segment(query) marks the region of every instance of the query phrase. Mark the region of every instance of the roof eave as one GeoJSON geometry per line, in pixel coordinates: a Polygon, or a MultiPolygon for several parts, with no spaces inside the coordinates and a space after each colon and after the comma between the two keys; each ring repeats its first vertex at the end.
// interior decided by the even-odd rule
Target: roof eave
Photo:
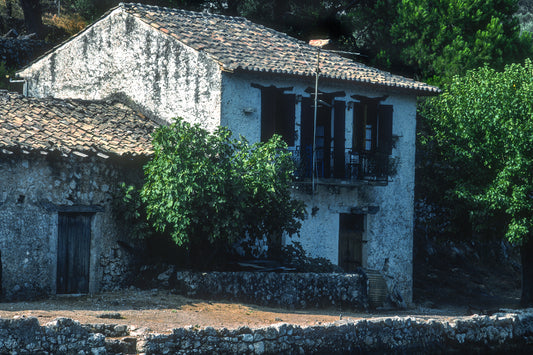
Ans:
{"type": "Polygon", "coordinates": [[[0,155],[9,156],[19,155],[30,156],[45,156],[54,157],[71,158],[84,159],[92,157],[98,158],[102,160],[116,159],[123,160],[138,160],[136,159],[147,160],[154,154],[150,151],[140,153],[132,152],[125,152],[121,153],[108,151],[77,150],[45,149],[26,147],[19,145],[14,146],[8,146],[0,147],[0,155]]]}
{"type": "MultiPolygon", "coordinates": [[[[322,79],[335,82],[352,83],[363,86],[386,89],[388,91],[393,91],[416,96],[435,96],[441,94],[442,90],[437,87],[428,85],[424,88],[410,87],[406,85],[402,85],[386,84],[368,81],[369,80],[362,80],[325,76],[321,76],[322,79]]],[[[229,73],[237,73],[242,72],[246,73],[279,75],[286,76],[290,76],[298,78],[314,79],[314,75],[309,75],[293,73],[286,73],[271,71],[262,71],[250,69],[237,68],[231,69],[222,69],[221,65],[222,70],[229,73]]]]}

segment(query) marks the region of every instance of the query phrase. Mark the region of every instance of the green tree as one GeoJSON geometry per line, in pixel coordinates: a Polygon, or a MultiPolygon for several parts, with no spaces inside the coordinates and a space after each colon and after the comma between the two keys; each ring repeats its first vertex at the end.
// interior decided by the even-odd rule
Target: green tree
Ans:
{"type": "Polygon", "coordinates": [[[432,134],[425,137],[424,144],[432,144],[440,156],[436,165],[445,166],[447,177],[455,183],[449,186],[455,195],[468,203],[472,209],[505,217],[505,235],[508,240],[521,246],[522,270],[522,305],[533,306],[533,101],[533,63],[527,59],[524,65],[514,64],[505,67],[502,72],[486,67],[470,71],[463,77],[456,76],[441,96],[428,100],[422,108],[432,134]]]}
{"type": "Polygon", "coordinates": [[[293,163],[284,143],[278,135],[265,143],[250,144],[242,137],[234,139],[228,129],[220,127],[212,134],[197,125],[192,125],[179,118],[174,124],[157,129],[153,137],[154,157],[145,167],[145,183],[141,191],[141,197],[146,205],[148,217],[158,231],[168,233],[176,244],[196,248],[207,247],[211,244],[228,245],[248,238],[252,242],[264,236],[279,236],[283,233],[297,234],[304,216],[304,204],[291,198],[293,163]]]}
{"type": "Polygon", "coordinates": [[[382,68],[437,84],[442,84],[456,75],[463,75],[467,70],[477,68],[487,63],[492,67],[502,69],[505,64],[522,61],[532,53],[532,39],[528,33],[520,33],[519,21],[515,15],[518,0],[376,0],[355,8],[347,16],[351,17],[354,30],[355,49],[367,55],[370,63],[382,68]]]}
{"type": "Polygon", "coordinates": [[[439,83],[445,79],[464,74],[466,70],[480,67],[487,63],[492,67],[502,69],[505,64],[520,61],[531,54],[532,44],[531,36],[526,33],[520,34],[519,20],[514,16],[518,8],[516,0],[404,0],[398,3],[397,18],[391,29],[392,41],[402,48],[399,52],[402,63],[412,67],[418,76],[427,80],[434,77],[433,81],[439,83]]]}
{"type": "Polygon", "coordinates": [[[22,9],[24,16],[24,22],[28,33],[36,33],[38,37],[42,37],[43,33],[42,10],[40,0],[19,0],[19,3],[22,9]]]}

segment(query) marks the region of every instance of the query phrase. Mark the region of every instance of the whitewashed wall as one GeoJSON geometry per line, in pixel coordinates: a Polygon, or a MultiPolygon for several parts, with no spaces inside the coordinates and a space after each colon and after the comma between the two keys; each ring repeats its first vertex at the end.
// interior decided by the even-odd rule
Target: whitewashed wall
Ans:
{"type": "Polygon", "coordinates": [[[180,116],[191,122],[197,122],[209,129],[213,129],[220,124],[220,85],[221,77],[219,66],[202,52],[198,52],[182,44],[175,39],[156,30],[136,17],[125,13],[120,7],[109,15],[19,73],[21,77],[27,79],[28,95],[37,97],[75,98],[93,100],[117,97],[130,102],[140,104],[146,114],[166,120],[180,116]]]}
{"type": "MultiPolygon", "coordinates": [[[[309,254],[325,257],[338,264],[339,220],[339,213],[349,213],[352,207],[379,206],[379,211],[375,214],[368,214],[366,218],[365,232],[363,239],[367,241],[363,246],[363,267],[380,270],[387,279],[389,287],[398,290],[407,302],[412,302],[412,262],[414,178],[416,112],[416,97],[392,92],[372,90],[355,84],[334,83],[323,80],[319,83],[319,89],[324,92],[345,91],[347,96],[336,98],[341,101],[356,101],[349,96],[357,94],[372,97],[389,95],[384,104],[393,105],[393,134],[399,137],[392,155],[400,159],[397,173],[387,186],[372,186],[364,181],[354,187],[337,187],[319,186],[317,194],[313,195],[302,190],[294,190],[294,196],[306,203],[309,217],[303,224],[299,241],[309,254]],[[312,216],[313,207],[317,212],[312,216]]],[[[273,85],[277,87],[293,87],[292,91],[285,92],[310,97],[304,90],[308,87],[314,87],[314,81],[287,77],[246,74],[239,73],[239,75],[223,73],[222,82],[222,122],[235,132],[244,135],[252,142],[260,141],[261,99],[260,89],[251,88],[251,83],[267,86],[273,85]],[[254,109],[251,113],[249,107],[254,109]]],[[[346,106],[346,148],[350,147],[353,128],[353,111],[346,106]]],[[[296,130],[300,127],[301,106],[298,102],[296,109],[296,130]]]]}

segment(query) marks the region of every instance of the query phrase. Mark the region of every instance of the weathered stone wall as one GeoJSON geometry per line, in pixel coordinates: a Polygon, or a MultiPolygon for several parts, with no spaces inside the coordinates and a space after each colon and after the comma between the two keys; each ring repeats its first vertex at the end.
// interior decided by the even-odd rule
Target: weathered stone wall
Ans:
{"type": "Polygon", "coordinates": [[[29,318],[7,319],[0,319],[0,353],[5,354],[89,354],[106,354],[106,345],[105,338],[102,334],[96,333],[91,333],[81,326],[79,323],[67,318],[59,318],[42,327],[39,324],[37,318],[31,317],[29,318]]]}
{"type": "Polygon", "coordinates": [[[74,206],[83,209],[97,208],[92,216],[91,229],[90,274],[89,287],[90,292],[119,287],[125,282],[129,274],[126,270],[130,261],[128,253],[116,243],[122,237],[118,232],[111,205],[113,194],[121,181],[133,181],[139,177],[140,164],[125,165],[119,162],[106,160],[96,157],[80,158],[75,156],[65,157],[47,157],[40,154],[0,154],[0,246],[2,266],[2,286],[4,295],[10,298],[31,298],[56,292],[58,233],[58,209],[74,206]]]}
{"type": "Polygon", "coordinates": [[[494,316],[480,316],[464,317],[451,321],[424,320],[410,317],[400,317],[352,321],[339,321],[333,324],[304,327],[282,323],[265,328],[255,329],[244,327],[234,330],[207,328],[199,330],[193,327],[182,329],[175,329],[171,335],[150,335],[138,343],[138,349],[148,354],[158,354],[162,353],[185,354],[193,352],[202,353],[243,354],[298,354],[319,353],[323,354],[354,353],[370,354],[381,353],[451,353],[455,352],[470,353],[500,353],[511,350],[519,350],[524,353],[533,350],[533,313],[529,310],[525,312],[495,314],[494,316]]]}
{"type": "MultiPolygon", "coordinates": [[[[239,272],[211,272],[207,273],[180,271],[175,274],[175,280],[168,278],[169,286],[175,288],[177,292],[192,297],[202,297],[210,299],[228,299],[251,303],[259,305],[281,307],[290,309],[321,308],[334,306],[346,309],[368,309],[367,284],[366,274],[335,274],[327,273],[321,274],[309,273],[239,272]]],[[[161,281],[167,279],[164,274],[160,276],[161,281]]]]}
{"type": "Polygon", "coordinates": [[[484,316],[457,317],[451,320],[424,319],[412,317],[375,318],[356,320],[341,320],[331,324],[308,326],[302,326],[280,323],[267,327],[254,329],[244,326],[237,329],[217,329],[210,327],[202,329],[194,326],[174,329],[171,334],[133,333],[126,325],[102,324],[82,324],[65,318],[59,318],[40,327],[37,318],[0,319],[0,353],[79,354],[119,354],[123,353],[170,354],[208,353],[231,354],[359,353],[364,354],[387,353],[434,353],[438,354],[459,353],[491,353],[496,354],[512,351],[525,354],[533,352],[533,309],[484,316]]]}
{"type": "Polygon", "coordinates": [[[31,66],[20,72],[20,76],[27,79],[28,95],[36,97],[75,98],[94,100],[119,97],[140,108],[145,114],[168,121],[175,117],[180,116],[191,122],[201,123],[205,128],[213,129],[220,124],[220,67],[204,53],[193,50],[168,35],[156,30],[136,17],[125,13],[122,8],[117,8],[107,16],[42,58],[31,66]]]}
{"type": "MultiPolygon", "coordinates": [[[[412,299],[412,263],[414,211],[414,177],[416,117],[416,97],[385,89],[376,90],[362,85],[322,80],[318,83],[320,90],[324,92],[344,91],[346,96],[338,96],[336,100],[349,102],[354,100],[350,95],[360,95],[370,97],[390,96],[382,103],[393,106],[393,135],[398,137],[391,155],[398,160],[397,172],[386,186],[376,186],[363,182],[351,187],[319,185],[316,195],[309,194],[310,188],[301,187],[293,191],[293,196],[305,202],[307,206],[308,217],[303,223],[300,237],[292,240],[299,242],[310,255],[316,257],[325,257],[338,265],[339,235],[339,213],[349,213],[353,208],[378,207],[377,214],[366,214],[363,250],[363,267],[380,271],[385,277],[390,290],[401,294],[405,302],[409,303],[412,299]]],[[[222,123],[235,132],[243,135],[253,142],[260,141],[261,113],[261,90],[251,87],[251,83],[282,88],[292,87],[287,93],[310,97],[304,90],[315,85],[311,79],[295,79],[288,76],[241,73],[237,74],[223,73],[222,82],[222,123]],[[246,108],[256,109],[251,111],[246,108]]],[[[346,149],[351,147],[353,127],[353,110],[346,104],[345,119],[345,139],[346,149]]],[[[300,131],[301,117],[301,103],[297,103],[295,112],[297,133],[300,131]]],[[[298,133],[295,144],[299,145],[298,133]]],[[[292,239],[287,239],[285,243],[290,243],[292,239]]]]}

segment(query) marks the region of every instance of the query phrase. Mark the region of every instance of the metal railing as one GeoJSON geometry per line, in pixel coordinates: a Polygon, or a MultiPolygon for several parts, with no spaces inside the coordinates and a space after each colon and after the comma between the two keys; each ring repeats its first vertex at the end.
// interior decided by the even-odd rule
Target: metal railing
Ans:
{"type": "MultiPolygon", "coordinates": [[[[325,149],[321,148],[316,150],[316,177],[323,179],[351,180],[378,181],[386,182],[393,173],[394,169],[394,163],[389,155],[375,152],[355,152],[350,149],[346,149],[341,156],[337,155],[334,149],[325,149]]],[[[289,148],[292,154],[295,165],[295,178],[300,181],[311,179],[313,171],[312,166],[312,147],[310,146],[305,149],[298,147],[293,147],[289,148]]]]}

